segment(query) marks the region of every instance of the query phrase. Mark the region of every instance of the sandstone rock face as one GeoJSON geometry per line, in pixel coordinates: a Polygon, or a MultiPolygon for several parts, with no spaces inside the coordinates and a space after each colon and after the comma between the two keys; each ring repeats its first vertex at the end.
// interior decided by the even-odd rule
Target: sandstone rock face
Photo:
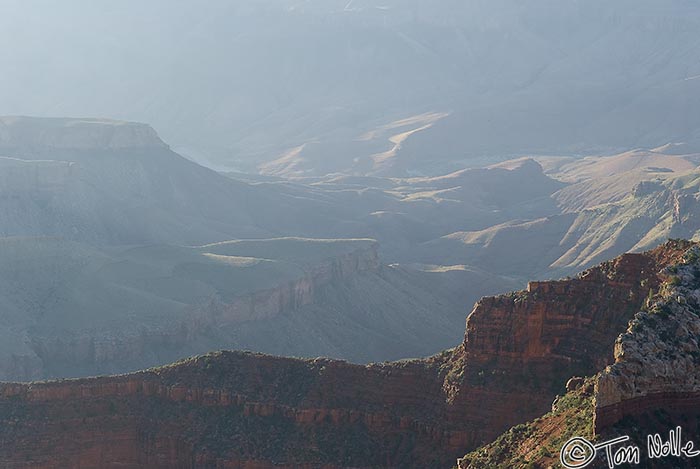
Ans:
{"type": "MultiPolygon", "coordinates": [[[[641,448],[647,444],[647,436],[672,429],[680,424],[683,433],[697,434],[700,414],[700,271],[700,248],[694,243],[669,241],[664,248],[655,250],[657,262],[651,269],[656,273],[654,282],[645,282],[645,286],[653,286],[639,310],[622,330],[610,330],[611,335],[621,334],[609,342],[607,349],[614,353],[614,362],[599,373],[594,370],[589,378],[570,377],[566,386],[568,393],[554,400],[551,412],[527,423],[515,426],[490,443],[457,460],[459,468],[506,467],[558,467],[558,452],[567,440],[576,436],[590,439],[596,436],[602,441],[627,434],[631,443],[641,448]]],[[[698,467],[694,458],[643,460],[643,467],[698,467]]],[[[590,467],[609,467],[602,454],[590,467]]],[[[614,289],[607,287],[604,292],[612,294],[614,289]]]]}
{"type": "Polygon", "coordinates": [[[658,273],[666,266],[676,262],[691,244],[682,242],[672,242],[644,254],[627,254],[588,270],[573,279],[547,282],[530,282],[527,291],[496,297],[485,298],[478,302],[468,318],[464,343],[454,358],[462,377],[453,381],[449,375],[446,380],[448,396],[455,404],[459,421],[469,430],[466,448],[474,448],[488,442],[514,424],[532,419],[547,412],[555,395],[563,391],[560,386],[573,375],[584,376],[592,374],[613,361],[611,344],[643,303],[650,289],[657,288],[661,280],[658,273]]]}
{"type": "Polygon", "coordinates": [[[0,386],[1,441],[0,462],[3,467],[158,467],[334,467],[406,466],[435,467],[444,452],[452,454],[463,444],[462,432],[441,423],[446,408],[444,399],[434,399],[441,394],[439,360],[388,365],[360,366],[326,360],[302,361],[239,353],[225,353],[204,357],[159,370],[120,377],[26,385],[9,384],[0,386]],[[414,447],[422,448],[424,453],[416,454],[414,447]]]}
{"type": "Polygon", "coordinates": [[[619,337],[614,346],[615,362],[597,376],[595,424],[597,432],[601,432],[628,415],[634,416],[650,410],[672,409],[676,412],[683,409],[691,413],[696,413],[700,402],[700,318],[700,265],[698,261],[700,251],[695,247],[686,252],[684,264],[666,270],[668,281],[660,293],[652,299],[646,311],[640,311],[630,323],[626,332],[619,337]]]}
{"type": "Polygon", "coordinates": [[[429,359],[363,366],[328,360],[301,361],[251,354],[224,352],[194,359],[171,366],[124,376],[32,384],[4,384],[0,391],[0,465],[12,468],[45,467],[210,467],[253,468],[292,467],[442,467],[511,426],[548,411],[558,385],[571,375],[591,373],[612,359],[610,346],[621,323],[626,324],[643,303],[649,290],[659,286],[661,269],[679,260],[690,244],[673,242],[648,253],[623,256],[587,271],[575,279],[531,284],[528,291],[479,301],[468,318],[464,343],[429,359]]]}

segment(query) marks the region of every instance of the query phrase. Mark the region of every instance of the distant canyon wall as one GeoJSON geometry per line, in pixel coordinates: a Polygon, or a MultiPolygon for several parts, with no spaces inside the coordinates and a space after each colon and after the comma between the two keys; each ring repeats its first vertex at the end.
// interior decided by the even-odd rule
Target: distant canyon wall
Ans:
{"type": "MultiPolygon", "coordinates": [[[[0,378],[18,381],[33,380],[52,375],[60,370],[65,370],[62,375],[80,376],[133,370],[159,363],[166,363],[190,354],[202,347],[207,331],[244,322],[271,318],[313,303],[320,288],[333,282],[342,282],[353,276],[379,271],[381,267],[376,245],[372,244],[345,254],[324,260],[308,268],[302,276],[269,289],[254,291],[226,301],[219,298],[213,298],[199,305],[186,307],[184,311],[173,311],[173,320],[148,328],[131,327],[127,324],[122,324],[118,332],[81,333],[70,337],[33,337],[31,345],[32,354],[11,354],[0,366],[0,378]]],[[[202,353],[211,349],[198,351],[202,353]]]]}
{"type": "Polygon", "coordinates": [[[5,153],[20,150],[24,153],[36,151],[66,150],[64,149],[81,150],[105,149],[116,150],[139,148],[167,148],[166,144],[161,140],[153,128],[147,124],[101,119],[36,118],[20,117],[0,117],[0,156],[15,156],[11,154],[3,155],[5,153]]]}
{"type": "Polygon", "coordinates": [[[60,161],[52,162],[35,162],[3,157],[0,152],[0,197],[9,198],[28,192],[33,193],[49,192],[65,188],[69,182],[72,174],[72,163],[60,161]]]}
{"type": "Polygon", "coordinates": [[[343,255],[323,261],[309,269],[307,273],[302,277],[286,284],[270,289],[258,291],[234,300],[230,303],[221,305],[216,313],[206,309],[201,310],[199,317],[206,321],[212,321],[217,325],[234,324],[241,321],[257,320],[269,318],[314,302],[315,295],[320,287],[332,282],[340,282],[355,275],[370,272],[378,272],[381,267],[378,254],[378,246],[374,243],[371,247],[359,249],[343,255]]]}

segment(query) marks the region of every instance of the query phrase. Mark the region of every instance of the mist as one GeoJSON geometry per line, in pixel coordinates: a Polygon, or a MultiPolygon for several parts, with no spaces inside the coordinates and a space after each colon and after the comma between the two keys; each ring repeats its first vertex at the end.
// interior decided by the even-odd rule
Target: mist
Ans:
{"type": "Polygon", "coordinates": [[[697,144],[698,74],[698,5],[689,1],[538,1],[526,6],[516,1],[444,1],[428,5],[419,2],[305,1],[212,1],[201,5],[183,1],[64,2],[3,0],[0,22],[2,71],[0,101],[6,115],[107,117],[150,123],[167,142],[193,159],[216,168],[253,171],[306,144],[299,157],[313,162],[264,172],[317,175],[337,171],[365,174],[379,171],[355,161],[393,148],[385,137],[358,144],[364,135],[397,121],[430,112],[449,114],[413,136],[401,146],[403,163],[382,172],[390,175],[435,174],[524,154],[589,154],[683,142],[697,144]]]}
{"type": "Polygon", "coordinates": [[[439,468],[557,467],[569,455],[578,468],[588,440],[621,431],[637,439],[678,426],[699,433],[700,175],[700,5],[697,0],[0,0],[0,467],[23,468],[439,468]]]}

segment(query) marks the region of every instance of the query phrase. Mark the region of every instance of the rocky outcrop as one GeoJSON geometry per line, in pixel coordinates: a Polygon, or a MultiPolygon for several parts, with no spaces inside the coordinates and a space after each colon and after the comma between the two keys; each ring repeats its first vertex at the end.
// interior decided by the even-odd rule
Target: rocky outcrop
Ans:
{"type": "Polygon", "coordinates": [[[547,282],[531,282],[526,291],[480,300],[468,318],[465,339],[458,362],[462,378],[450,388],[450,398],[458,403],[457,408],[468,409],[460,417],[465,425],[472,430],[468,447],[472,448],[489,441],[515,423],[526,421],[544,413],[548,410],[554,397],[569,377],[590,375],[613,361],[611,344],[642,305],[650,290],[656,289],[662,280],[658,273],[666,266],[676,262],[691,244],[683,242],[670,242],[662,247],[644,254],[627,254],[588,270],[573,279],[547,282]]]}
{"type": "Polygon", "coordinates": [[[619,330],[624,327],[636,308],[640,306],[650,290],[659,286],[658,269],[669,260],[662,256],[630,253],[586,271],[576,278],[549,282],[529,282],[527,291],[499,297],[482,299],[468,320],[465,342],[470,351],[468,358],[472,364],[488,364],[501,368],[516,368],[520,366],[536,366],[542,361],[552,366],[552,359],[568,363],[578,363],[589,369],[608,363],[613,358],[606,346],[614,340],[619,330]]]}
{"type": "MultiPolygon", "coordinates": [[[[700,249],[699,245],[670,241],[666,246],[674,245],[684,251],[681,257],[675,255],[669,258],[670,262],[658,274],[661,283],[651,290],[644,303],[615,341],[608,345],[614,353],[614,363],[588,378],[575,377],[568,380],[566,387],[567,393],[555,399],[551,411],[529,422],[516,425],[489,444],[481,447],[458,460],[459,469],[529,467],[559,467],[560,452],[573,437],[603,441],[627,435],[630,444],[642,449],[640,462],[643,467],[658,468],[697,468],[697,459],[673,450],[660,458],[654,456],[649,449],[648,435],[668,434],[669,430],[680,428],[674,435],[680,439],[682,434],[696,435],[700,428],[700,352],[700,249]]],[[[590,461],[589,467],[610,467],[603,450],[590,461]]]]}
{"type": "Polygon", "coordinates": [[[700,346],[698,342],[700,335],[700,267],[698,263],[700,251],[697,247],[687,251],[683,264],[666,269],[668,281],[656,297],[651,298],[645,310],[638,313],[630,323],[627,331],[618,338],[614,347],[615,363],[597,376],[595,424],[596,432],[602,432],[626,416],[638,416],[646,412],[663,410],[684,411],[686,415],[697,414],[700,400],[700,346]]]}
{"type": "Polygon", "coordinates": [[[33,384],[5,384],[0,389],[0,462],[6,467],[103,467],[118,463],[122,467],[442,467],[453,463],[456,458],[514,424],[548,411],[563,376],[583,375],[611,358],[610,348],[601,345],[615,334],[614,325],[627,322],[661,282],[664,267],[676,263],[691,244],[683,242],[671,242],[649,253],[625,255],[568,280],[530,284],[528,291],[479,301],[468,318],[465,339],[460,346],[427,359],[363,366],[328,360],[304,361],[241,353],[221,353],[189,360],[172,366],[124,376],[33,384]]]}

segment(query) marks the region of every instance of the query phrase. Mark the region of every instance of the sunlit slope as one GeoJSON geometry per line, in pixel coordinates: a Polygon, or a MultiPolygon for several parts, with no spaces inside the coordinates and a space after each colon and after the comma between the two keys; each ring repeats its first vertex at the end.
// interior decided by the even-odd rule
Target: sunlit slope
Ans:
{"type": "Polygon", "coordinates": [[[566,275],[579,268],[590,265],[612,255],[628,251],[639,251],[653,247],[670,238],[697,238],[700,227],[698,195],[700,191],[700,174],[697,169],[678,173],[646,168],[647,174],[643,179],[636,172],[613,175],[606,179],[595,179],[570,186],[555,194],[568,208],[563,214],[530,220],[516,221],[495,225],[484,230],[457,232],[425,244],[419,251],[439,262],[443,259],[461,260],[469,259],[472,265],[492,268],[502,273],[519,274],[526,270],[538,276],[566,275]],[[605,203],[593,203],[598,198],[612,200],[605,203]],[[630,180],[637,182],[630,190],[630,180]],[[570,208],[578,205],[584,207],[577,210],[570,208]],[[576,195],[575,187],[582,191],[576,195]],[[614,183],[616,178],[621,188],[614,183]]]}

